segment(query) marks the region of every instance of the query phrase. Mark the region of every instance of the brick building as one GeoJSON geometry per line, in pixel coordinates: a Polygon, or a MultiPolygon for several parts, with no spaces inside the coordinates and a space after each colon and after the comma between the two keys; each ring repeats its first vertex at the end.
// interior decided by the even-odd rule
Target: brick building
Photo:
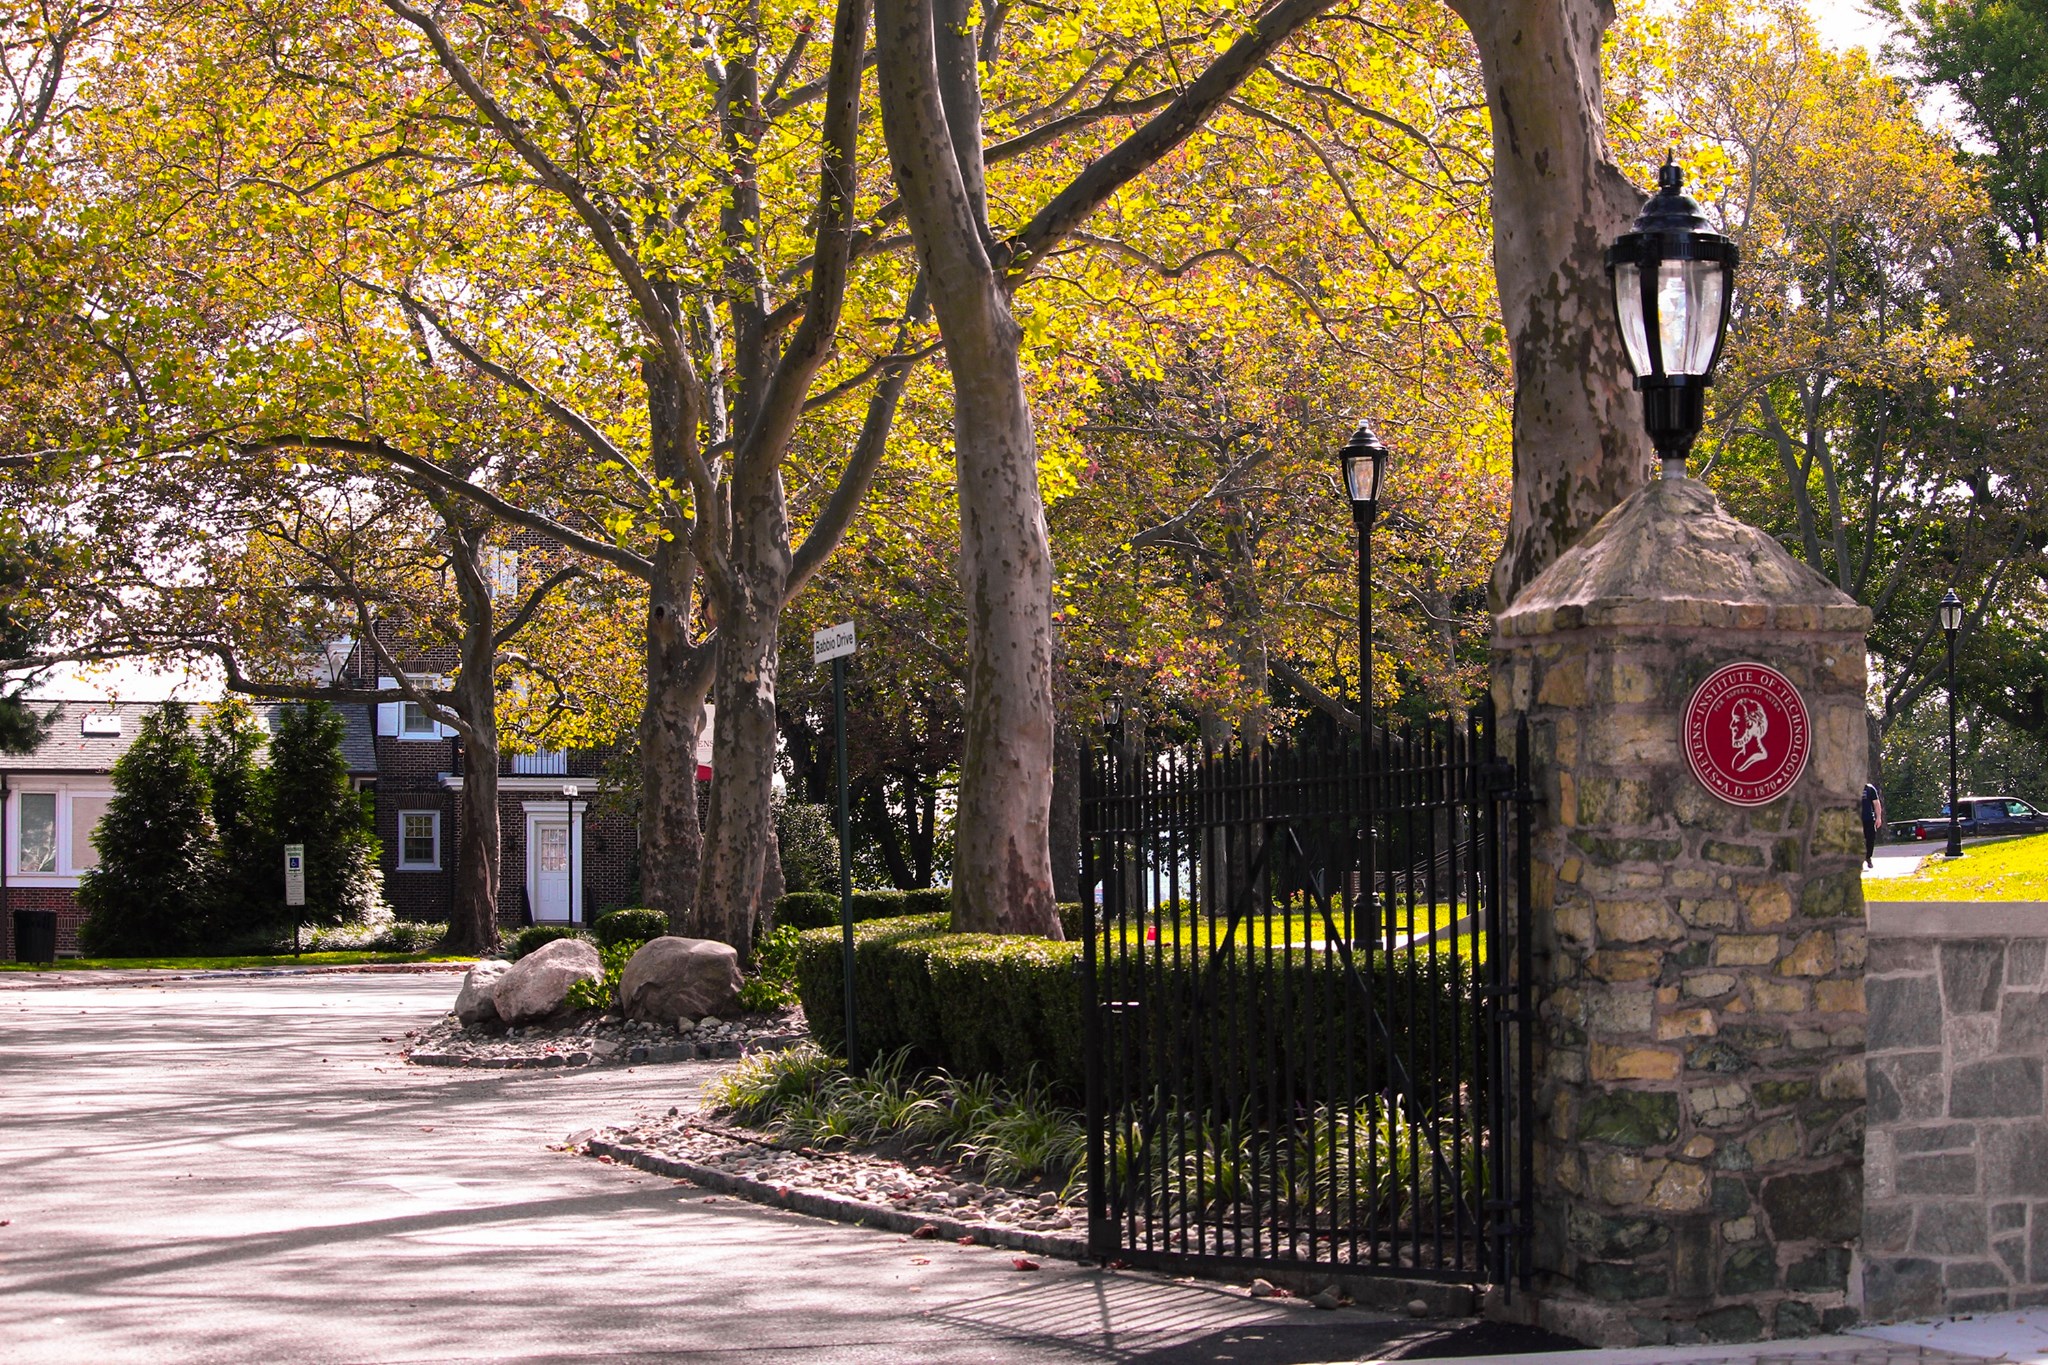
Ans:
{"type": "MultiPolygon", "coordinates": [[[[630,814],[604,799],[603,774],[609,755],[599,751],[555,751],[499,755],[500,924],[509,928],[531,923],[583,923],[632,901],[637,891],[637,829],[630,814]]],[[[430,922],[448,920],[453,906],[462,792],[471,775],[468,756],[453,728],[438,722],[417,702],[388,702],[366,708],[372,722],[376,775],[376,832],[382,844],[386,898],[401,918],[430,922]]],[[[388,691],[397,680],[381,672],[369,647],[357,643],[336,671],[340,686],[388,691]]],[[[455,661],[452,649],[399,660],[409,678],[441,686],[455,661]]],[[[492,566],[493,575],[511,571],[515,560],[492,566]]]]}
{"type": "MultiPolygon", "coordinates": [[[[12,909],[57,910],[60,953],[76,951],[80,876],[98,862],[90,837],[113,792],[111,771],[154,703],[62,702],[46,741],[31,755],[0,755],[0,792],[4,792],[4,856],[0,856],[0,958],[14,959],[12,909]]],[[[637,835],[631,816],[601,799],[602,754],[555,752],[500,757],[501,884],[499,921],[508,928],[531,922],[582,922],[630,902],[637,884],[637,835]]],[[[345,724],[344,750],[355,785],[373,791],[386,898],[402,919],[443,922],[451,915],[461,791],[469,775],[460,741],[411,703],[338,705],[345,724]]],[[[256,708],[267,726],[274,729],[278,706],[256,708]]]]}
{"type": "MultiPolygon", "coordinates": [[[[0,754],[0,793],[4,793],[4,852],[0,863],[0,957],[14,958],[13,909],[56,910],[59,952],[75,952],[80,913],[76,894],[81,876],[99,862],[91,837],[113,794],[112,768],[134,739],[143,716],[156,708],[157,703],[58,702],[45,741],[29,755],[0,754]]],[[[353,783],[364,787],[375,780],[376,761],[368,715],[360,708],[341,708],[346,726],[343,749],[353,783]]],[[[257,706],[258,719],[274,732],[279,705],[257,706]]]]}

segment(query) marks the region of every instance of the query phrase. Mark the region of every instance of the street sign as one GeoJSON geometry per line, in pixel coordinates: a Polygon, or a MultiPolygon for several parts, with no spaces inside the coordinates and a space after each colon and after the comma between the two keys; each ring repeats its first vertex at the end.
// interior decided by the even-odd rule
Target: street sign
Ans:
{"type": "Polygon", "coordinates": [[[848,621],[813,632],[814,664],[820,664],[835,659],[853,655],[856,650],[856,639],[854,622],[848,621]]]}
{"type": "Polygon", "coordinates": [[[305,860],[304,844],[286,844],[285,849],[285,903],[289,906],[297,907],[306,905],[305,860]]]}

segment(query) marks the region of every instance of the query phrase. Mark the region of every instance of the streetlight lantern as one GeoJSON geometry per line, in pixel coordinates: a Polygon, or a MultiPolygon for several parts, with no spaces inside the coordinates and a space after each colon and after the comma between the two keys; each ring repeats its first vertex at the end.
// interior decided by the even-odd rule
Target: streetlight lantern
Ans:
{"type": "Polygon", "coordinates": [[[1638,389],[1643,395],[1645,425],[1662,459],[1664,477],[1684,477],[1686,458],[1704,422],[1704,388],[1710,383],[1725,335],[1739,254],[1735,243],[1710,229],[1694,201],[1682,193],[1683,170],[1668,161],[1659,171],[1659,186],[1630,231],[1618,238],[1605,254],[1619,326],[1638,389]]]}
{"type": "Polygon", "coordinates": [[[1370,525],[1375,518],[1379,491],[1390,454],[1368,423],[1361,422],[1339,452],[1339,460],[1347,492],[1356,518],[1362,526],[1370,525]]]}
{"type": "Polygon", "coordinates": [[[1944,594],[1938,605],[1938,620],[1946,640],[1948,709],[1949,809],[1948,832],[1945,857],[1951,859],[1962,857],[1959,819],[1959,796],[1956,755],[1956,707],[1955,672],[1957,636],[1963,621],[1963,602],[1951,587],[1944,594]]]}
{"type": "Polygon", "coordinates": [[[1960,630],[1963,617],[1963,602],[1952,588],[1946,591],[1938,606],[1938,615],[1941,628],[1945,633],[1952,635],[1960,630]]]}

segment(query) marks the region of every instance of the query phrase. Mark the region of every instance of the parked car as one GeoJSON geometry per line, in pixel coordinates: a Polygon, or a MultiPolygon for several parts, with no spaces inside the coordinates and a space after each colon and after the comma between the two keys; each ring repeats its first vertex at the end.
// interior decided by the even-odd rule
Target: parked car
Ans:
{"type": "MultiPolygon", "coordinates": [[[[2048,815],[2031,803],[2014,797],[2000,796],[1966,796],[1957,803],[1957,823],[1961,834],[1967,837],[2016,835],[2048,830],[2048,815]]],[[[1946,839],[1948,831],[1948,808],[1945,804],[1936,815],[1912,821],[1894,823],[1893,832],[1899,836],[1919,840],[1946,839]]]]}

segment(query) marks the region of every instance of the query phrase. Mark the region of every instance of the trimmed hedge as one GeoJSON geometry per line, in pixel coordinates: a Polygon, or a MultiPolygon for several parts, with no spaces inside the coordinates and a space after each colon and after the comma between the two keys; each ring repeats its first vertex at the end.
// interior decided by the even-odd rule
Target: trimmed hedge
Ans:
{"type": "Polygon", "coordinates": [[[513,937],[511,947],[511,959],[517,961],[547,943],[561,939],[586,937],[576,927],[560,924],[538,924],[524,927],[513,937]]]}
{"type": "MultiPolygon", "coordinates": [[[[997,1074],[1019,1081],[1034,1065],[1040,1078],[1078,1089],[1081,1078],[1081,1013],[1077,978],[1078,945],[1028,937],[948,934],[945,914],[870,920],[855,927],[856,1004],[863,1055],[885,1055],[907,1047],[921,1064],[943,1067],[959,1075],[997,1074]]],[[[797,958],[798,989],[813,1036],[828,1052],[844,1051],[842,939],[836,926],[801,933],[797,958]]]]}
{"type": "Polygon", "coordinates": [[[818,928],[836,922],[838,913],[838,896],[823,892],[804,891],[787,893],[775,902],[774,921],[777,926],[787,925],[800,929],[818,928]]]}
{"type": "MultiPolygon", "coordinates": [[[[950,913],[951,887],[925,889],[856,891],[850,897],[850,908],[856,924],[871,920],[950,913]]],[[[838,926],[840,922],[840,901],[836,892],[805,891],[786,894],[776,902],[774,923],[808,929],[838,926]]]]}
{"type": "Polygon", "coordinates": [[[669,934],[668,917],[662,912],[649,908],[624,908],[601,915],[592,925],[593,936],[601,949],[629,942],[638,944],[669,934]]]}
{"type": "MultiPolygon", "coordinates": [[[[1384,1038],[1361,1000],[1333,1009],[1351,989],[1336,955],[1303,948],[1257,957],[1256,969],[1222,972],[1195,988],[1204,953],[1154,955],[1127,982],[1117,982],[1119,954],[1106,952],[1100,968],[1109,997],[1141,1001],[1145,1008],[1117,1015],[1125,1056],[1174,1057],[1192,1047],[1206,1057],[1204,1086],[1247,1095],[1270,1087],[1273,1076],[1349,1070],[1359,1092],[1397,1088],[1438,1094],[1475,1074],[1471,960],[1462,957],[1454,973],[1446,956],[1359,953],[1388,1032],[1384,1038]],[[1388,1038],[1404,1066],[1413,1050],[1413,1074],[1404,1078],[1385,1062],[1388,1038]]],[[[862,1054],[870,1058],[909,1048],[916,1064],[943,1067],[958,1075],[995,1074],[1017,1084],[1034,1068],[1038,1077],[1078,1095],[1083,1083],[1083,1022],[1079,977],[1082,944],[1037,938],[948,933],[945,915],[872,920],[855,926],[855,984],[862,1054]]],[[[844,1051],[841,931],[832,926],[799,934],[796,981],[813,1036],[830,1052],[844,1051]]]]}

